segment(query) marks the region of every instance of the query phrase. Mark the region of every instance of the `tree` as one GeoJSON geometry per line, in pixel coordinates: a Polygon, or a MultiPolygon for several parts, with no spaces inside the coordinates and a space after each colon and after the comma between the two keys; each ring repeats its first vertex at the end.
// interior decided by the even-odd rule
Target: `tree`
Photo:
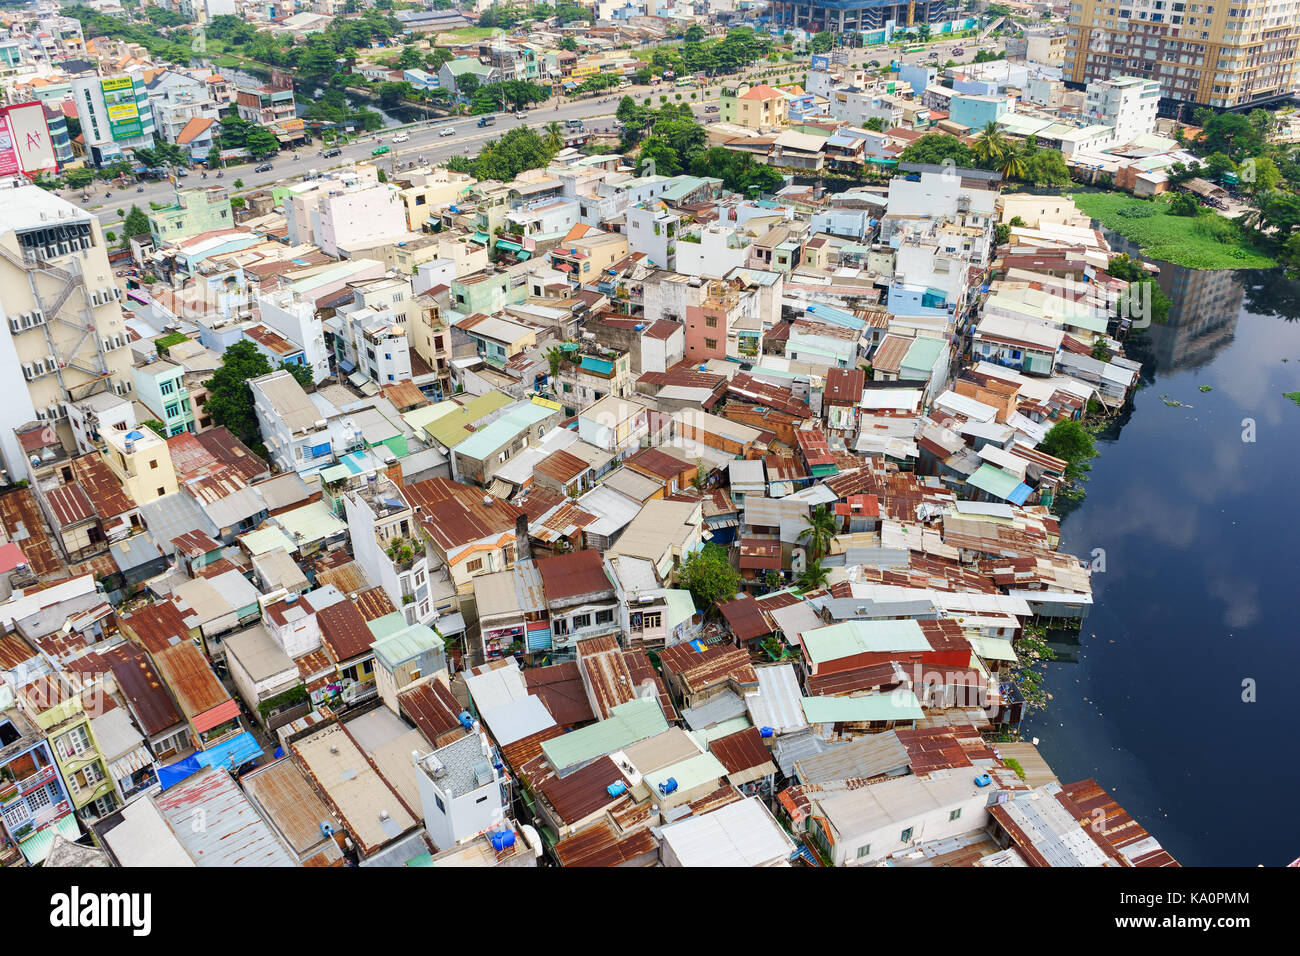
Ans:
{"type": "Polygon", "coordinates": [[[397,60],[397,68],[404,70],[409,70],[418,68],[422,66],[423,59],[419,50],[414,44],[407,44],[403,46],[402,51],[397,60]]]}
{"type": "Polygon", "coordinates": [[[1145,271],[1142,267],[1140,262],[1123,253],[1119,253],[1111,258],[1106,270],[1111,277],[1124,281],[1130,282],[1138,280],[1145,276],[1145,271]]]}
{"type": "Polygon", "coordinates": [[[206,164],[209,169],[218,169],[222,168],[221,154],[221,150],[219,146],[214,144],[208,152],[206,159],[206,164]]]}
{"type": "Polygon", "coordinates": [[[563,130],[558,121],[550,121],[545,128],[544,142],[548,148],[558,152],[563,147],[564,141],[564,137],[563,130]]]}
{"type": "Polygon", "coordinates": [[[970,148],[955,136],[939,133],[927,133],[906,147],[900,156],[901,161],[910,163],[941,164],[946,160],[950,160],[958,167],[968,168],[974,165],[974,158],[970,148]]]}
{"type": "Polygon", "coordinates": [[[69,169],[64,176],[64,180],[70,188],[77,189],[83,189],[90,185],[95,179],[94,171],[83,168],[69,169]]]}
{"type": "Polygon", "coordinates": [[[1202,136],[1197,144],[1198,151],[1205,154],[1220,152],[1234,159],[1257,154],[1264,148],[1263,134],[1242,114],[1225,113],[1211,116],[1204,121],[1202,136]]]}
{"type": "Polygon", "coordinates": [[[1169,210],[1172,215],[1195,218],[1198,214],[1199,206],[1195,199],[1187,193],[1178,193],[1173,196],[1169,203],[1169,210]]]}
{"type": "Polygon", "coordinates": [[[983,166],[995,166],[1008,149],[1008,144],[997,126],[996,122],[989,120],[984,126],[984,130],[971,148],[971,152],[975,157],[976,162],[983,166]]]}
{"type": "Polygon", "coordinates": [[[810,510],[805,518],[806,524],[797,537],[798,541],[808,543],[814,562],[825,555],[838,531],[834,516],[824,504],[810,510]]]}
{"type": "Polygon", "coordinates": [[[267,127],[256,126],[249,130],[245,142],[245,147],[254,159],[262,159],[277,152],[279,148],[279,142],[275,135],[267,127]]]}
{"type": "Polygon", "coordinates": [[[558,45],[561,50],[572,52],[577,52],[578,48],[576,40],[573,37],[567,36],[561,39],[558,45]]]}
{"type": "Polygon", "coordinates": [[[163,423],[154,419],[149,419],[142,424],[164,439],[168,437],[165,427],[163,423]]]}
{"type": "Polygon", "coordinates": [[[124,219],[122,230],[123,245],[125,246],[130,239],[142,235],[150,234],[150,229],[147,215],[133,204],[124,219]]]}
{"type": "Polygon", "coordinates": [[[662,176],[675,176],[681,172],[681,161],[678,153],[666,140],[652,136],[643,146],[640,155],[640,161],[638,165],[638,176],[643,173],[647,161],[653,161],[656,174],[662,176]]]}
{"type": "Polygon", "coordinates": [[[734,597],[739,587],[741,579],[740,573],[732,567],[727,549],[713,544],[706,544],[701,550],[690,555],[682,563],[677,573],[678,585],[690,591],[698,608],[714,608],[720,602],[734,597]]]}
{"type": "Polygon", "coordinates": [[[873,116],[867,119],[863,126],[864,129],[878,132],[883,131],[884,125],[882,120],[878,117],[873,116]]]}
{"type": "Polygon", "coordinates": [[[685,42],[698,42],[705,39],[705,34],[703,28],[697,23],[692,23],[685,32],[684,37],[685,42]]]}
{"type": "Polygon", "coordinates": [[[553,380],[557,379],[560,367],[565,359],[565,354],[559,347],[551,347],[544,355],[549,367],[549,378],[553,380]]]}
{"type": "Polygon", "coordinates": [[[1221,180],[1225,174],[1236,171],[1236,165],[1229,157],[1222,153],[1216,152],[1206,157],[1202,165],[1205,175],[1213,180],[1221,180]]]}
{"type": "Polygon", "coordinates": [[[1068,462],[1065,477],[1072,481],[1078,480],[1090,467],[1087,462],[1097,454],[1093,438],[1079,422],[1071,419],[1062,419],[1054,424],[1038,447],[1039,451],[1068,462]]]}
{"type": "Polygon", "coordinates": [[[390,109],[397,106],[413,92],[413,87],[409,82],[401,81],[388,81],[380,84],[378,90],[381,108],[390,109]]]}
{"type": "Polygon", "coordinates": [[[1052,149],[1039,149],[1027,160],[1025,176],[1028,180],[1039,186],[1063,185],[1070,182],[1069,170],[1061,153],[1052,149]]]}
{"type": "Polygon", "coordinates": [[[1022,180],[1026,177],[1029,167],[1028,159],[1023,151],[1013,145],[1009,145],[996,165],[1005,180],[1022,180]]]}
{"type": "Polygon", "coordinates": [[[237,178],[233,184],[233,188],[237,190],[244,188],[244,182],[241,178],[237,178]]]}
{"type": "Polygon", "coordinates": [[[1241,164],[1240,170],[1241,180],[1247,189],[1256,196],[1273,192],[1282,182],[1283,177],[1275,162],[1267,156],[1255,156],[1247,159],[1241,164]]]}
{"type": "Polygon", "coordinates": [[[314,383],[313,369],[310,365],[299,363],[280,362],[279,368],[289,372],[303,389],[311,387],[314,383]]]}
{"type": "Polygon", "coordinates": [[[203,383],[209,394],[206,409],[215,424],[225,426],[246,445],[260,444],[260,431],[254,407],[253,396],[247,380],[271,373],[272,369],[266,358],[251,342],[244,340],[231,345],[223,354],[222,365],[209,380],[203,383]]]}
{"type": "Polygon", "coordinates": [[[833,44],[834,38],[833,34],[826,31],[815,33],[810,43],[810,52],[814,54],[824,54],[830,51],[833,44]]]}
{"type": "Polygon", "coordinates": [[[465,73],[455,78],[455,83],[457,91],[465,97],[472,97],[474,93],[479,87],[479,81],[476,75],[472,73],[465,73]]]}
{"type": "Polygon", "coordinates": [[[806,592],[824,587],[828,580],[828,572],[818,561],[813,560],[796,577],[796,583],[800,590],[806,592]]]}

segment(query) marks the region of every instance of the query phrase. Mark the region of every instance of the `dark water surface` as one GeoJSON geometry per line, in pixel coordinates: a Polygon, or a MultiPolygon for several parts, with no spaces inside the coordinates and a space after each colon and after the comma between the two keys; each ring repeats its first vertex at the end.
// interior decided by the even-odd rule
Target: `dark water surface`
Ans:
{"type": "Polygon", "coordinates": [[[1084,559],[1103,548],[1106,570],[1093,576],[1095,605],[1075,645],[1059,646],[1060,660],[1047,667],[1048,708],[1025,722],[1025,739],[1038,736],[1041,752],[1063,783],[1093,776],[1184,865],[1282,865],[1300,856],[1300,822],[1292,796],[1300,787],[1300,762],[1294,759],[1300,647],[1296,491],[1300,465],[1300,409],[1281,393],[1300,390],[1300,285],[1277,271],[1198,272],[1162,264],[1160,283],[1173,300],[1171,320],[1128,346],[1131,357],[1146,359],[1143,388],[1124,417],[1099,442],[1084,500],[1062,523],[1062,548],[1084,559]],[[1255,442],[1243,442],[1244,419],[1254,420],[1255,442]],[[1243,702],[1243,681],[1253,682],[1255,702],[1243,702]],[[1165,397],[1192,407],[1170,407],[1165,397]]]}

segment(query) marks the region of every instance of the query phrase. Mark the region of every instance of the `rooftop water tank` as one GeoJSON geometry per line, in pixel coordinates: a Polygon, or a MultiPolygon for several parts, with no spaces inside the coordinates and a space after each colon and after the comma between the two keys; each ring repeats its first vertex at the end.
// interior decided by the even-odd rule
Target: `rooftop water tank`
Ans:
{"type": "Polygon", "coordinates": [[[658,789],[663,796],[675,792],[678,787],[678,784],[674,777],[669,777],[666,781],[658,785],[658,789]]]}
{"type": "Polygon", "coordinates": [[[468,711],[463,711],[458,715],[458,719],[461,725],[467,730],[472,730],[474,722],[473,718],[468,711]]]}
{"type": "Polygon", "coordinates": [[[991,777],[986,773],[982,773],[974,779],[974,784],[978,787],[985,787],[991,784],[991,777]]]}
{"type": "Polygon", "coordinates": [[[774,728],[767,726],[760,727],[760,738],[770,738],[774,736],[774,728]]]}
{"type": "Polygon", "coordinates": [[[625,783],[621,781],[610,784],[607,788],[607,791],[610,797],[617,797],[623,794],[627,788],[625,783]]]}
{"type": "Polygon", "coordinates": [[[493,849],[499,852],[513,846],[516,840],[515,833],[511,830],[491,832],[490,841],[493,849]]]}

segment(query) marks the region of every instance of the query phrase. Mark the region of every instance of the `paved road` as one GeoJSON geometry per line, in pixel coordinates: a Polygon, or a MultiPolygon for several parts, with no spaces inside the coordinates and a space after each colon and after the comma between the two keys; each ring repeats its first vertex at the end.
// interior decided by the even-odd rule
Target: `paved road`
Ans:
{"type": "MultiPolygon", "coordinates": [[[[660,95],[667,95],[672,103],[679,91],[703,123],[717,116],[704,114],[704,105],[717,102],[721,84],[761,79],[774,71],[781,78],[805,70],[805,63],[764,63],[695,91],[698,99],[690,101],[690,91],[677,90],[664,83],[657,89],[641,85],[603,97],[560,103],[557,109],[553,100],[528,111],[525,120],[517,120],[512,113],[496,113],[494,126],[478,128],[478,117],[442,118],[405,128],[409,141],[394,145],[395,130],[387,129],[368,134],[342,148],[342,155],[325,160],[317,143],[298,151],[298,158],[284,151],[272,159],[272,171],[257,173],[253,162],[228,167],[219,181],[211,173],[205,180],[196,169],[178,181],[182,187],[221,183],[237,195],[306,176],[311,169],[322,171],[372,159],[389,174],[398,171],[398,164],[423,159],[435,165],[457,155],[474,155],[485,142],[523,124],[540,130],[553,121],[583,119],[589,130],[612,126],[614,110],[623,95],[631,95],[638,103],[650,96],[655,107],[660,95]],[[372,158],[372,151],[380,145],[390,146],[390,153],[372,158]],[[439,135],[446,127],[455,131],[453,136],[439,135]],[[239,179],[243,184],[237,191],[232,185],[239,179]]],[[[106,231],[122,222],[118,210],[127,211],[133,203],[148,212],[150,203],[168,204],[174,200],[174,187],[167,181],[119,190],[96,183],[90,190],[91,198],[85,205],[95,212],[106,231]]],[[[968,39],[931,44],[925,52],[902,57],[905,63],[943,63],[950,59],[969,63],[978,49],[997,46],[990,40],[980,45],[968,39]],[[953,46],[965,46],[964,56],[954,58],[950,53],[953,46]],[[937,50],[939,58],[929,58],[928,53],[937,50]]],[[[848,49],[850,66],[861,66],[874,60],[887,64],[895,54],[884,48],[848,49]]],[[[80,190],[63,190],[61,195],[80,205],[80,190]]]]}

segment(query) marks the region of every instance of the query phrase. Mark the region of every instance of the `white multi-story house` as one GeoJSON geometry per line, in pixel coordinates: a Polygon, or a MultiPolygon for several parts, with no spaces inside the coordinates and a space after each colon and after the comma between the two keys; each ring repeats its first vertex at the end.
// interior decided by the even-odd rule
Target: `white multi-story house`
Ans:
{"type": "Polygon", "coordinates": [[[506,823],[503,776],[484,733],[470,733],[456,741],[422,756],[415,757],[416,778],[427,835],[438,850],[447,850],[506,823]]]}
{"type": "Polygon", "coordinates": [[[295,471],[301,474],[312,474],[333,463],[334,459],[326,417],[313,403],[291,373],[286,370],[279,370],[249,381],[254,399],[254,407],[264,443],[273,463],[283,471],[295,471]]]}
{"type": "Polygon", "coordinates": [[[355,559],[371,581],[377,582],[400,609],[408,624],[428,624],[438,616],[431,597],[430,562],[437,559],[428,550],[414,511],[396,484],[386,476],[374,476],[371,480],[344,494],[343,499],[355,559]]]}

